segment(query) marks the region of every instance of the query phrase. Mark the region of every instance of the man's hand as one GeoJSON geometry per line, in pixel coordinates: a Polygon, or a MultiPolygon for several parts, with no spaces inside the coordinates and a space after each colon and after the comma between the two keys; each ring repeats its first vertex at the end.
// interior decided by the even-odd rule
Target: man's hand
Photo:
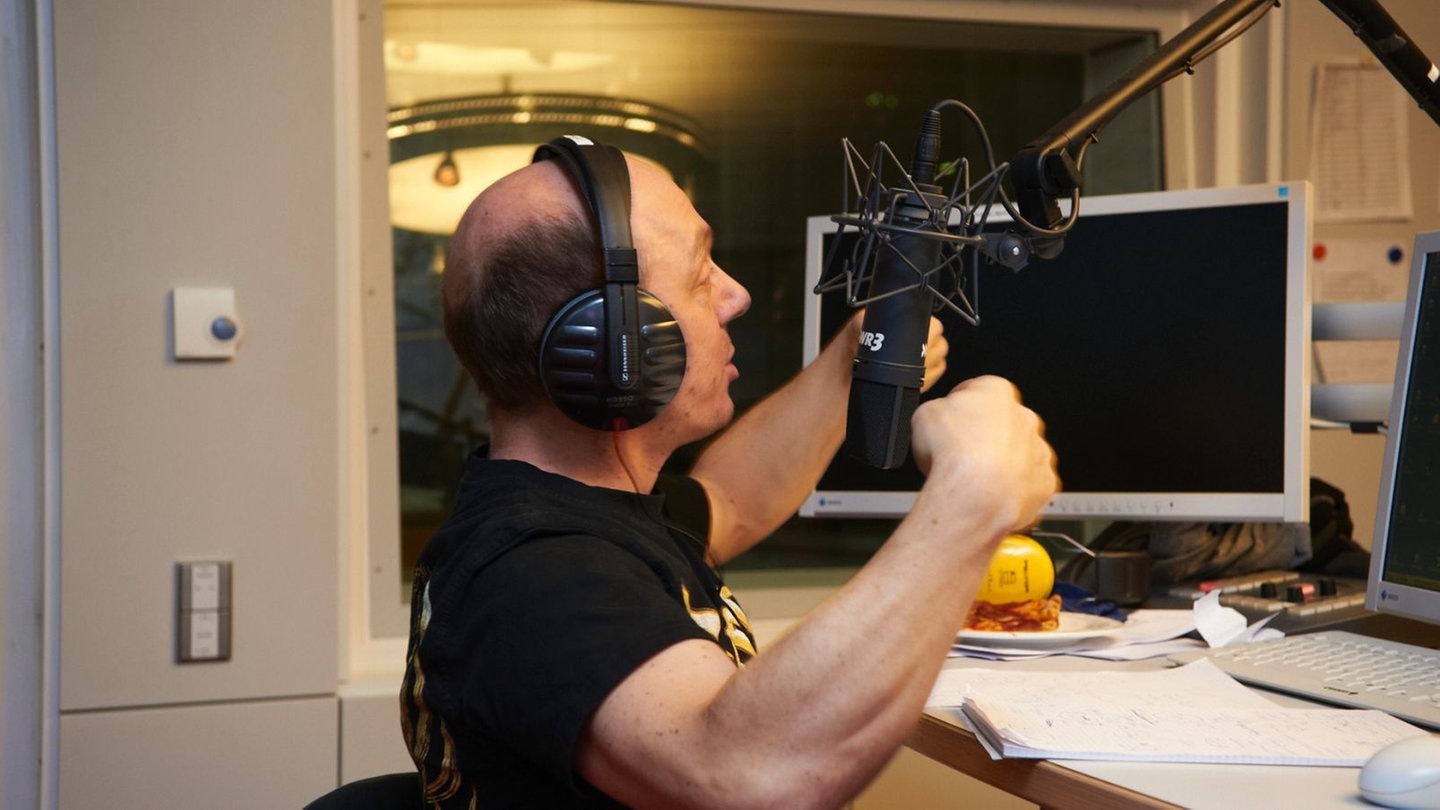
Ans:
{"type": "MultiPolygon", "coordinates": [[[[931,316],[929,321],[927,338],[924,350],[924,374],[920,392],[926,392],[944,375],[949,348],[948,342],[944,334],[944,326],[938,318],[931,316]]],[[[864,309],[853,314],[836,340],[844,340],[852,349],[857,348],[864,314],[864,309]]]]}
{"type": "Polygon", "coordinates": [[[932,316],[929,322],[929,328],[924,355],[924,375],[921,387],[921,393],[929,390],[944,375],[946,368],[946,360],[949,348],[943,329],[943,324],[939,319],[932,316]]]}
{"type": "Polygon", "coordinates": [[[1021,404],[1018,391],[1006,380],[996,377],[979,377],[958,384],[947,396],[927,401],[918,408],[912,420],[912,450],[918,467],[928,476],[924,489],[964,494],[967,509],[989,510],[1001,531],[1019,530],[1034,524],[1040,510],[1059,487],[1055,454],[1043,437],[1043,423],[1035,413],[1021,404]]]}

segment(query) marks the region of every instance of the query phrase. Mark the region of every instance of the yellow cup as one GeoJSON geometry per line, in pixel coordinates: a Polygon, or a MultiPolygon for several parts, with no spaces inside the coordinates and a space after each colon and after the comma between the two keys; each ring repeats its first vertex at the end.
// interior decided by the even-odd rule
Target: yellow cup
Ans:
{"type": "Polygon", "coordinates": [[[1003,539],[991,561],[976,598],[994,604],[1049,598],[1053,588],[1055,576],[1054,563],[1048,551],[1032,538],[1013,534],[1003,539]]]}

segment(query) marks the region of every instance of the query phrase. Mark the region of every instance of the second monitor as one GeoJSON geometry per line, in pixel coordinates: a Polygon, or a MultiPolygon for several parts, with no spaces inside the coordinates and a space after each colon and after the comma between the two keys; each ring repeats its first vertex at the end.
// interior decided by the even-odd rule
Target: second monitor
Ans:
{"type": "MultiPolygon", "coordinates": [[[[1044,510],[1049,517],[1100,517],[1119,520],[1305,521],[1308,517],[1309,327],[1308,256],[1310,244],[1309,187],[1303,182],[1081,198],[1079,219],[1055,259],[1034,259],[1018,273],[993,266],[980,268],[977,327],[942,309],[950,350],[946,375],[925,397],[938,396],[966,378],[993,373],[1010,379],[1046,424],[1047,436],[1057,452],[1063,489],[1044,510]]],[[[923,480],[912,461],[894,470],[878,470],[845,456],[842,451],[800,511],[807,516],[901,516],[908,511],[923,480]]],[[[807,298],[804,359],[811,360],[850,312],[841,293],[807,298]]],[[[828,216],[810,218],[806,272],[818,279],[827,256],[849,256],[849,245],[830,253],[838,227],[828,216]]],[[[848,227],[840,239],[854,239],[858,234],[848,227]]]]}

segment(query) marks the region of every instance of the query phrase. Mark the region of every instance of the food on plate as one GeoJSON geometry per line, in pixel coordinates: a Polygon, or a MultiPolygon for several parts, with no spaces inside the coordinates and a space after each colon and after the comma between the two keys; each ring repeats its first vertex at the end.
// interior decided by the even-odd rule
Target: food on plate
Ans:
{"type": "Polygon", "coordinates": [[[1060,595],[1053,595],[1047,598],[995,604],[978,600],[973,603],[964,623],[964,630],[988,632],[1032,632],[1053,631],[1058,629],[1061,606],[1060,595]]]}
{"type": "Polygon", "coordinates": [[[1010,535],[1003,539],[994,555],[964,624],[964,629],[975,631],[1018,632],[1052,631],[1058,629],[1061,600],[1058,595],[1052,595],[1055,575],[1054,563],[1048,551],[1032,538],[1020,535],[1010,535]]]}

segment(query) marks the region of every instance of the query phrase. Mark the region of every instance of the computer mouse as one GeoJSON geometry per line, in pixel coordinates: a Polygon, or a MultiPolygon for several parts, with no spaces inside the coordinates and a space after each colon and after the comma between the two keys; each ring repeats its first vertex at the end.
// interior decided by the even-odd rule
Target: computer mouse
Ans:
{"type": "Polygon", "coordinates": [[[1371,802],[1388,807],[1418,810],[1425,808],[1440,809],[1440,736],[1422,735],[1406,738],[1390,744],[1376,752],[1361,769],[1358,785],[1362,797],[1371,802]]]}

